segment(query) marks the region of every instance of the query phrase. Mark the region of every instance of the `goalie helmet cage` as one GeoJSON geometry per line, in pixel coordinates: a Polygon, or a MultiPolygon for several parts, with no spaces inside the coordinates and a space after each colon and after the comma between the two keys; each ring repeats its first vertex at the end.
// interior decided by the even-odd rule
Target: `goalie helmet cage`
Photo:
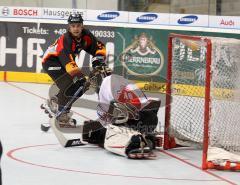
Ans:
{"type": "Polygon", "coordinates": [[[168,65],[166,95],[166,107],[164,139],[164,150],[181,146],[197,147],[202,149],[202,169],[240,170],[240,40],[228,38],[212,37],[193,36],[174,34],[170,34],[168,46],[168,65]]]}

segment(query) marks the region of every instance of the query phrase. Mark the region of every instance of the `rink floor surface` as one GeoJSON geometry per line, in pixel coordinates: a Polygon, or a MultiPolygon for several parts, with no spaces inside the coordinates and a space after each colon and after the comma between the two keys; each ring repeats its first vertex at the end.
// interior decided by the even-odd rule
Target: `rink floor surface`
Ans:
{"type": "MultiPolygon", "coordinates": [[[[51,130],[45,133],[40,130],[40,123],[48,123],[48,118],[39,107],[43,103],[48,96],[49,85],[25,83],[0,82],[0,110],[1,114],[0,121],[0,138],[2,142],[4,151],[1,163],[3,176],[3,185],[97,185],[142,185],[165,185],[186,184],[212,185],[235,184],[240,184],[240,172],[228,172],[212,170],[204,171],[201,170],[201,151],[190,149],[181,149],[164,151],[160,149],[156,151],[157,157],[155,160],[131,160],[108,152],[96,146],[92,145],[70,148],[62,148],[51,130]]],[[[88,108],[85,103],[88,99],[93,106],[97,101],[96,95],[84,95],[82,98],[84,106],[81,108],[73,108],[75,112],[74,116],[80,123],[86,120],[96,118],[95,110],[88,108]]]]}

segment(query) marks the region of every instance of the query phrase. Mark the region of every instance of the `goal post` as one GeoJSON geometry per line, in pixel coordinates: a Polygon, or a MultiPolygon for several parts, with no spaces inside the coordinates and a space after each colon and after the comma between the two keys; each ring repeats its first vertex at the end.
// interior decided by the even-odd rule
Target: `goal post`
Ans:
{"type": "Polygon", "coordinates": [[[181,146],[197,147],[202,149],[202,168],[205,169],[213,168],[227,170],[240,170],[240,40],[230,38],[210,37],[195,36],[175,34],[170,34],[168,45],[168,65],[166,95],[166,107],[164,141],[164,150],[181,146]]]}

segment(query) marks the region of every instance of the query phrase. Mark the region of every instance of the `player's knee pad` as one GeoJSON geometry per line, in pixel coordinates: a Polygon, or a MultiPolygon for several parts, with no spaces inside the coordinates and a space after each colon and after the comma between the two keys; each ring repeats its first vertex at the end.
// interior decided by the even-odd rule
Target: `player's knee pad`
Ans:
{"type": "Polygon", "coordinates": [[[83,127],[83,133],[82,135],[83,141],[89,142],[87,143],[97,144],[102,147],[103,147],[106,132],[106,128],[102,126],[100,122],[91,120],[89,121],[85,121],[83,127]]]}

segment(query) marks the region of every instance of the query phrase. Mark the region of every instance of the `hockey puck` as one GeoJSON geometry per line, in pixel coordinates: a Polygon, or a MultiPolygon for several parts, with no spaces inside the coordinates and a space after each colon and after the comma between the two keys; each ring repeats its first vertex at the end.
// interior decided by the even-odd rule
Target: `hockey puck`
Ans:
{"type": "Polygon", "coordinates": [[[45,132],[46,132],[50,129],[50,125],[48,124],[41,124],[41,130],[45,132]]]}

